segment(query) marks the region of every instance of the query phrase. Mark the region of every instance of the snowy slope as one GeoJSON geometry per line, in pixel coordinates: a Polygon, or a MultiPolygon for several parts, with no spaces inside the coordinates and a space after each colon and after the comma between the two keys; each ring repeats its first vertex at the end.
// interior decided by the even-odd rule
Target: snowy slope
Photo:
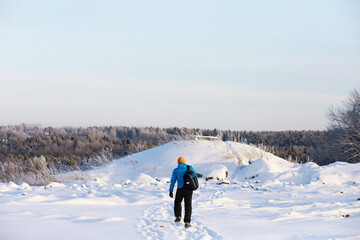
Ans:
{"type": "Polygon", "coordinates": [[[360,231],[358,227],[360,220],[360,164],[336,163],[321,167],[311,163],[301,165],[291,163],[252,146],[231,142],[195,140],[171,143],[114,161],[110,164],[81,174],[88,180],[69,182],[65,184],[53,183],[43,187],[35,187],[24,184],[19,186],[13,183],[0,183],[0,239],[155,239],[360,239],[360,231]],[[200,180],[200,189],[194,192],[192,227],[185,230],[182,225],[173,223],[173,199],[168,197],[169,182],[172,170],[176,167],[176,159],[181,156],[203,176],[200,180]],[[209,176],[214,179],[206,181],[209,176]]]}
{"type": "Polygon", "coordinates": [[[225,171],[229,171],[229,178],[235,178],[238,172],[240,166],[248,165],[250,161],[261,158],[272,161],[274,166],[281,165],[281,167],[291,166],[290,163],[269,153],[249,145],[231,142],[194,140],[192,141],[184,141],[168,143],[162,146],[123,158],[104,168],[89,172],[90,177],[101,176],[101,179],[108,181],[123,181],[127,179],[134,180],[142,173],[154,177],[162,178],[171,176],[172,171],[177,165],[177,159],[180,155],[185,158],[187,163],[195,167],[196,165],[196,171],[204,175],[204,177],[225,178],[225,171]]]}

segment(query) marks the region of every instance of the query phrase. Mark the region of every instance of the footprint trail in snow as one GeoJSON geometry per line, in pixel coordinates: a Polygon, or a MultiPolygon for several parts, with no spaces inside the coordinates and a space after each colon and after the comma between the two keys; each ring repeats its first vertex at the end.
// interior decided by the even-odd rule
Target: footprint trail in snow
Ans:
{"type": "Polygon", "coordinates": [[[193,215],[192,217],[191,228],[185,228],[183,222],[179,223],[174,223],[174,217],[172,204],[165,202],[163,206],[153,206],[146,210],[140,224],[139,228],[143,235],[148,239],[199,239],[203,240],[212,239],[223,239],[223,237],[218,234],[205,226],[200,220],[199,216],[193,215]]]}

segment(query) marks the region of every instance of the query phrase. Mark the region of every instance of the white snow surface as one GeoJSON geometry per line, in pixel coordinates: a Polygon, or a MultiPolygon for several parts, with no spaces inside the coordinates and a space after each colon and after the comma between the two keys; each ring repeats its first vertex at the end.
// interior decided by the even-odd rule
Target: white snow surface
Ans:
{"type": "Polygon", "coordinates": [[[159,147],[116,160],[109,164],[93,170],[76,174],[82,174],[87,180],[62,183],[52,183],[46,186],[29,186],[28,184],[0,183],[0,240],[45,239],[87,239],[240,239],[360,239],[360,164],[334,163],[327,166],[319,166],[313,163],[301,164],[294,164],[249,145],[231,142],[196,140],[169,143],[159,147]],[[204,176],[199,179],[200,188],[193,193],[193,210],[191,228],[184,228],[183,223],[174,223],[173,208],[173,200],[168,195],[169,183],[172,171],[177,165],[177,160],[180,156],[184,157],[193,168],[204,176]]]}

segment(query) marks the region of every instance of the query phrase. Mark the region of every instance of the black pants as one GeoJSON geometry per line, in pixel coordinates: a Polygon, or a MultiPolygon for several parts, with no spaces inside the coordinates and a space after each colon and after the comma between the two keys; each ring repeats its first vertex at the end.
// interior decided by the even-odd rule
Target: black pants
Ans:
{"type": "Polygon", "coordinates": [[[180,189],[178,188],[176,192],[176,194],[174,204],[174,211],[175,217],[181,217],[182,208],[181,205],[183,199],[184,199],[185,205],[185,215],[184,222],[191,222],[192,202],[192,195],[193,191],[192,190],[184,189],[180,189]]]}

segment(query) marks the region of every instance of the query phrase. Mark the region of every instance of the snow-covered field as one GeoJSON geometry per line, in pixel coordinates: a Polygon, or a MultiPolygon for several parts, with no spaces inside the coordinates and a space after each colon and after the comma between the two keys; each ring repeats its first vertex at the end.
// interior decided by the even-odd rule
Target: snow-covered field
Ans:
{"type": "MultiPolygon", "coordinates": [[[[290,163],[282,159],[249,145],[230,142],[195,140],[171,143],[117,160],[108,165],[82,173],[88,180],[80,181],[71,181],[65,184],[52,183],[47,186],[36,187],[25,184],[20,185],[0,183],[0,240],[47,239],[182,239],[360,239],[360,164],[335,163],[327,166],[320,167],[313,163],[300,165],[290,163]],[[176,159],[181,156],[185,157],[188,164],[192,165],[198,173],[204,174],[200,181],[200,189],[194,192],[193,205],[192,227],[185,229],[182,224],[173,223],[173,200],[168,195],[169,182],[172,171],[176,166],[176,159]],[[208,177],[214,178],[206,181],[208,177]]],[[[69,174],[61,178],[72,178],[69,174]]]]}

